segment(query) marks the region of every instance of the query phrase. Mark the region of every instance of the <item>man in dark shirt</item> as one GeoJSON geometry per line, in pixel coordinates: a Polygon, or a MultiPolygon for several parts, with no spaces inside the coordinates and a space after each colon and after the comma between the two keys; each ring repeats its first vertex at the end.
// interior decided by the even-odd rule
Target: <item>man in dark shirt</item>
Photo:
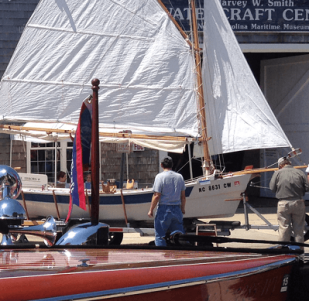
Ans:
{"type": "Polygon", "coordinates": [[[309,191],[309,185],[305,174],[301,170],[295,169],[291,166],[291,162],[285,157],[278,159],[278,165],[279,169],[272,176],[269,186],[272,191],[276,193],[276,197],[279,199],[277,211],[277,215],[279,226],[279,241],[290,241],[291,233],[292,229],[293,229],[296,242],[303,243],[304,241],[305,213],[305,206],[303,198],[306,191],[309,191]]]}

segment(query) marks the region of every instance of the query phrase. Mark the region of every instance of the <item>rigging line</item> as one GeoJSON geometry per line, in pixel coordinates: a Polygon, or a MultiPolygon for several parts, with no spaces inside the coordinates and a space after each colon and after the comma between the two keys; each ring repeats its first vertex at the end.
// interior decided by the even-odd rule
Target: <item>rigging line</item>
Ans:
{"type": "MultiPolygon", "coordinates": [[[[81,83],[77,83],[64,81],[62,80],[61,82],[53,81],[30,80],[26,79],[10,79],[6,78],[1,81],[6,82],[14,82],[18,83],[19,82],[23,83],[36,84],[59,85],[77,87],[83,88],[86,87],[91,87],[91,85],[89,84],[81,83]]],[[[148,85],[129,85],[131,86],[126,86],[126,89],[141,89],[141,88],[150,90],[167,91],[179,91],[179,86],[162,87],[157,85],[150,86],[148,85]]],[[[108,84],[100,83],[100,87],[113,88],[119,88],[119,84],[108,84]]],[[[192,89],[182,86],[181,85],[181,89],[185,91],[189,91],[192,89]]]]}
{"type": "MultiPolygon", "coordinates": [[[[203,86],[202,82],[200,85],[197,85],[198,90],[200,87],[204,87],[203,86]]],[[[199,95],[201,94],[197,91],[197,92],[199,95]]],[[[198,72],[195,73],[198,74],[198,72]]]]}
{"type": "MultiPolygon", "coordinates": [[[[174,18],[176,17],[172,14],[172,10],[170,10],[170,14],[172,15],[175,20],[177,20],[178,23],[184,32],[185,32],[185,27],[182,22],[180,18],[174,18]]],[[[176,15],[176,10],[174,6],[170,0],[168,2],[171,8],[174,9],[176,15]]]]}
{"type": "Polygon", "coordinates": [[[275,165],[277,165],[277,162],[274,163],[269,165],[264,168],[269,168],[275,165]]]}
{"type": "MultiPolygon", "coordinates": [[[[259,188],[271,190],[270,189],[269,187],[261,186],[255,184],[251,182],[250,183],[249,185],[250,187],[259,188]]],[[[259,184],[258,182],[257,184],[259,184]]]]}
{"type": "MultiPolygon", "coordinates": [[[[111,0],[114,4],[118,6],[127,11],[138,18],[143,20],[147,23],[153,25],[151,26],[156,27],[157,24],[151,22],[151,19],[144,17],[147,15],[141,14],[142,15],[137,15],[137,13],[143,9],[145,5],[145,4],[142,3],[139,7],[137,7],[135,11],[129,9],[130,7],[131,6],[126,6],[122,5],[119,3],[115,1],[111,0]]],[[[149,39],[154,39],[152,38],[146,38],[149,39]]],[[[146,0],[145,2],[147,2],[146,0]]]]}
{"type": "Polygon", "coordinates": [[[178,174],[187,164],[188,166],[189,161],[187,161],[182,167],[177,170],[178,174]]]}
{"type": "MultiPolygon", "coordinates": [[[[204,119],[204,117],[201,113],[201,110],[199,110],[200,121],[201,120],[206,120],[206,116],[204,119]]],[[[207,125],[206,123],[205,129],[207,129],[207,125]]],[[[205,109],[205,106],[204,107],[205,109]]]]}
{"type": "Polygon", "coordinates": [[[192,157],[192,160],[195,160],[199,162],[201,162],[203,161],[198,158],[194,157],[192,157]]]}
{"type": "MultiPolygon", "coordinates": [[[[1,81],[6,82],[13,82],[17,83],[22,82],[20,83],[39,84],[49,84],[58,85],[75,86],[82,86],[85,84],[81,83],[65,82],[62,80],[61,82],[53,81],[32,80],[22,79],[17,79],[5,78],[1,81]]],[[[90,86],[92,85],[88,84],[89,87],[92,87],[90,86]]]]}
{"type": "Polygon", "coordinates": [[[223,154],[219,154],[218,157],[219,157],[219,161],[220,167],[222,170],[223,171],[224,171],[226,167],[225,168],[226,163],[225,165],[225,160],[223,154]]]}
{"type": "MultiPolygon", "coordinates": [[[[43,30],[54,31],[70,33],[75,35],[77,34],[84,35],[88,35],[104,37],[117,38],[136,40],[154,41],[154,38],[149,38],[147,37],[126,35],[114,34],[101,33],[97,32],[83,31],[76,31],[60,28],[51,27],[39,25],[31,25],[31,24],[26,27],[30,28],[43,29],[43,30]]],[[[127,28],[126,26],[123,27],[127,28]]]]}
{"type": "MultiPolygon", "coordinates": [[[[200,119],[206,121],[206,115],[205,113],[205,117],[204,119],[203,114],[200,113],[203,110],[205,110],[206,113],[206,107],[205,102],[204,100],[204,104],[199,110],[199,111],[200,119]]],[[[199,89],[201,86],[203,90],[203,84],[201,83],[198,87],[197,85],[197,90],[196,92],[199,97],[202,94],[199,91],[199,89]]],[[[205,121],[206,127],[205,125],[206,132],[207,130],[207,124],[205,121]]]]}

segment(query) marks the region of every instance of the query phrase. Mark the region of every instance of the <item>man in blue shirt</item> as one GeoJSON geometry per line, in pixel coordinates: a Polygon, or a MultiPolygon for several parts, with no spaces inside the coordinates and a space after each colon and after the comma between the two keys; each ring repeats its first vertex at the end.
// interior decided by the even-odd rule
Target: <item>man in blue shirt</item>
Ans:
{"type": "Polygon", "coordinates": [[[154,193],[152,199],[148,216],[153,218],[153,211],[157,205],[157,210],[154,223],[155,231],[155,246],[166,246],[166,242],[164,238],[168,230],[171,232],[178,230],[184,233],[183,222],[183,214],[185,214],[185,206],[186,202],[185,191],[185,185],[184,180],[181,174],[172,171],[173,163],[172,159],[169,157],[165,157],[161,162],[161,166],[164,171],[158,174],[155,179],[153,189],[154,193]]]}
{"type": "Polygon", "coordinates": [[[84,185],[85,189],[91,189],[91,173],[89,173],[86,175],[86,179],[84,185]]]}

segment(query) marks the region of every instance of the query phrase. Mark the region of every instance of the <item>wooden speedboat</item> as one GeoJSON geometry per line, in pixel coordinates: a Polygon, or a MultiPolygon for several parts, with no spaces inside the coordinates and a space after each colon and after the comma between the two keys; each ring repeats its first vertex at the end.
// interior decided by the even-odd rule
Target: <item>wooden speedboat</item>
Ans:
{"type": "Polygon", "coordinates": [[[2,260],[0,267],[0,300],[110,300],[240,300],[286,300],[289,279],[293,266],[296,262],[296,256],[283,254],[263,255],[255,253],[245,253],[192,250],[152,249],[148,248],[144,249],[131,247],[113,249],[109,248],[73,248],[69,246],[58,248],[2,249],[2,260]]]}

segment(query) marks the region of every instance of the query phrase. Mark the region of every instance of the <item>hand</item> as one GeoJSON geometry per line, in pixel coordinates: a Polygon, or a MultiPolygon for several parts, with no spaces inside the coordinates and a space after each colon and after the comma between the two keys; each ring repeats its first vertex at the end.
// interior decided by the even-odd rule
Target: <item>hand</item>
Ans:
{"type": "Polygon", "coordinates": [[[306,170],[306,173],[309,173],[309,163],[308,166],[306,170]]]}
{"type": "Polygon", "coordinates": [[[185,213],[185,208],[182,208],[181,210],[184,215],[185,213]]]}
{"type": "Polygon", "coordinates": [[[148,216],[151,218],[153,218],[153,212],[150,210],[149,209],[148,216]]]}

